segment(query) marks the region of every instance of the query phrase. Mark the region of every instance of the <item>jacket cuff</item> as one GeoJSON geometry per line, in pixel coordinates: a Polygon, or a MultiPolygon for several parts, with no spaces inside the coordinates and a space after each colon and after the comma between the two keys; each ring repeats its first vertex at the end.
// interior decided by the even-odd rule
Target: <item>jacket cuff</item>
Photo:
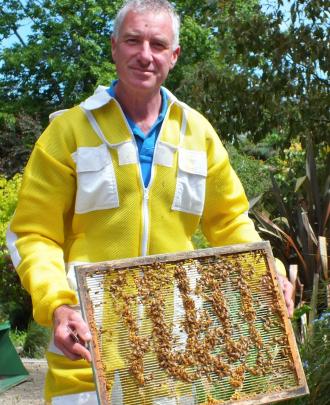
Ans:
{"type": "Polygon", "coordinates": [[[39,305],[33,305],[34,309],[33,314],[35,321],[41,325],[47,327],[51,327],[53,324],[53,314],[56,308],[62,305],[75,305],[79,302],[76,293],[72,290],[67,290],[65,291],[60,291],[56,294],[48,295],[37,304],[39,305]]]}
{"type": "Polygon", "coordinates": [[[286,277],[286,270],[284,264],[277,258],[275,258],[275,266],[276,272],[280,275],[284,277],[286,277]]]}

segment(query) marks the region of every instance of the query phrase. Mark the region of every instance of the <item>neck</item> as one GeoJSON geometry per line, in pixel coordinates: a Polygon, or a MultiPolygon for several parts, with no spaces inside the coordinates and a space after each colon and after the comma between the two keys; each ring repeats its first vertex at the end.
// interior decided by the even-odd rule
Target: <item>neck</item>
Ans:
{"type": "Polygon", "coordinates": [[[123,110],[125,114],[129,116],[142,130],[143,132],[147,133],[153,124],[156,120],[159,114],[161,109],[162,99],[160,89],[152,93],[142,94],[138,93],[132,94],[132,92],[129,92],[122,86],[120,80],[116,87],[116,98],[123,110]]]}

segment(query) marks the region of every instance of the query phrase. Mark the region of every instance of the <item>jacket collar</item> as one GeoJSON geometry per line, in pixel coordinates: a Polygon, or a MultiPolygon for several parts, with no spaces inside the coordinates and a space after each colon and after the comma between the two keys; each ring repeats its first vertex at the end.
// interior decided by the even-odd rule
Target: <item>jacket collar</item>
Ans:
{"type": "MultiPolygon", "coordinates": [[[[106,104],[111,100],[113,99],[110,95],[107,90],[108,87],[99,85],[96,89],[93,95],[87,98],[87,99],[80,103],[80,105],[83,109],[88,110],[94,110],[100,108],[106,104]]],[[[175,102],[181,104],[178,100],[169,90],[164,87],[163,88],[167,95],[171,103],[175,102]]]]}
{"type": "Polygon", "coordinates": [[[93,95],[87,98],[87,99],[80,103],[80,105],[83,109],[88,110],[92,110],[100,108],[109,102],[112,98],[107,91],[107,87],[105,86],[98,86],[95,91],[93,95]]]}

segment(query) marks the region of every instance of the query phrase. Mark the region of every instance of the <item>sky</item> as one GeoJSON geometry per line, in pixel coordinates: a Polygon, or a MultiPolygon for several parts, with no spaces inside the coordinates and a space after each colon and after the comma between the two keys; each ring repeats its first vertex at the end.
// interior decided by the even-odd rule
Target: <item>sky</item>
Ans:
{"type": "MultiPolygon", "coordinates": [[[[19,35],[24,39],[27,39],[27,37],[31,31],[31,23],[27,20],[25,21],[23,20],[20,27],[18,31],[19,35]]],[[[13,32],[12,35],[8,38],[4,40],[1,41],[1,45],[0,45],[2,49],[5,48],[9,47],[15,43],[19,42],[15,34],[13,32]]]]}
{"type": "MultiPolygon", "coordinates": [[[[31,31],[31,21],[27,20],[23,20],[20,27],[18,31],[23,40],[26,39],[31,31]]],[[[14,33],[10,36],[10,37],[5,40],[2,40],[0,45],[0,49],[3,49],[9,47],[14,44],[18,42],[18,40],[14,33]]],[[[271,10],[274,5],[276,2],[276,0],[260,0],[260,1],[263,11],[267,13],[267,10],[271,10]]],[[[291,0],[284,0],[283,11],[287,14],[289,19],[290,10],[290,6],[291,0]]],[[[23,1],[23,3],[25,2],[27,1],[23,1]]]]}

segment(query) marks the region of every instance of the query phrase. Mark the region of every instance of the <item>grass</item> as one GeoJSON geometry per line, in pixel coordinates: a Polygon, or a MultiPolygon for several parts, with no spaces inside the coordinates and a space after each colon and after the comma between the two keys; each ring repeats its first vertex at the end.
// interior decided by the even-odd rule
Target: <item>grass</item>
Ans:
{"type": "Polygon", "coordinates": [[[16,349],[21,347],[22,351],[22,355],[25,357],[34,358],[43,358],[45,353],[46,348],[49,342],[50,330],[39,325],[33,321],[28,326],[27,330],[23,331],[16,329],[12,329],[9,331],[9,335],[12,342],[16,349]]]}
{"type": "Polygon", "coordinates": [[[13,344],[16,348],[25,346],[24,345],[25,339],[26,339],[27,333],[26,331],[23,331],[16,329],[12,330],[10,330],[9,335],[11,340],[13,344]]]}

